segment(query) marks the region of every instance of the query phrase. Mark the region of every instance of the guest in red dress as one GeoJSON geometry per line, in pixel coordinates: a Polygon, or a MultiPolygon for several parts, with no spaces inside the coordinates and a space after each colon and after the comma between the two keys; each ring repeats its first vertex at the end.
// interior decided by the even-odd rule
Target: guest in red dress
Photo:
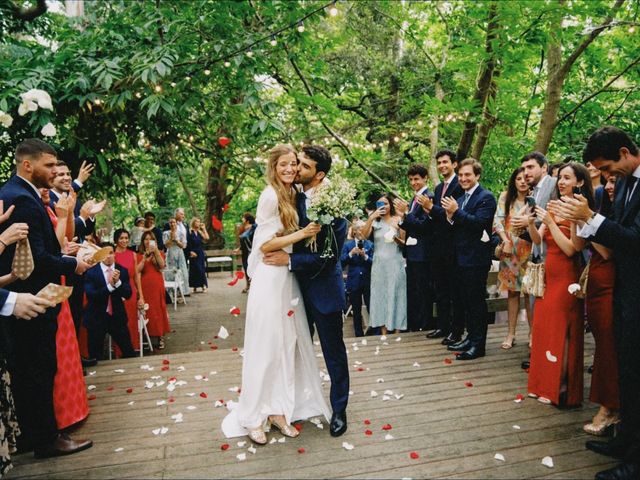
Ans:
{"type": "Polygon", "coordinates": [[[140,273],[144,265],[138,263],[136,254],[128,248],[130,239],[130,236],[127,230],[121,228],[116,230],[114,234],[115,254],[115,262],[123,267],[128,271],[132,293],[131,297],[125,300],[124,304],[127,316],[129,332],[134,350],[140,350],[138,322],[138,308],[144,306],[145,301],[141,286],[140,273]]]}
{"type": "MultiPolygon", "coordinates": [[[[576,237],[576,226],[554,214],[554,201],[549,201],[548,211],[536,206],[536,216],[543,222],[537,230],[531,217],[529,225],[529,232],[533,242],[540,245],[543,239],[548,247],[545,265],[545,278],[546,286],[543,298],[536,299],[533,320],[532,344],[528,388],[529,395],[543,403],[561,406],[580,406],[583,395],[583,311],[581,301],[569,292],[568,287],[579,280],[578,252],[571,239],[576,237]]],[[[561,167],[558,173],[557,196],[573,196],[573,188],[578,186],[583,194],[593,206],[593,191],[588,170],[582,165],[572,162],[561,167]]]]}
{"type": "MultiPolygon", "coordinates": [[[[585,432],[597,436],[601,436],[607,433],[613,425],[619,422],[620,395],[618,377],[618,362],[613,329],[613,291],[615,279],[615,269],[611,250],[601,245],[592,242],[589,246],[591,254],[588,276],[586,303],[587,318],[595,340],[595,351],[591,383],[590,398],[591,402],[599,404],[600,408],[591,423],[584,425],[585,432]]],[[[605,186],[600,209],[602,215],[609,216],[613,202],[616,179],[615,175],[610,175],[605,186]]],[[[581,249],[585,247],[585,240],[578,236],[574,242],[576,248],[581,249]]]]}
{"type": "Polygon", "coordinates": [[[164,280],[162,272],[165,266],[164,254],[157,249],[157,242],[153,233],[149,231],[143,233],[137,256],[137,263],[142,264],[141,271],[141,286],[145,302],[149,307],[146,313],[148,321],[147,328],[150,336],[158,339],[157,349],[164,350],[164,335],[170,331],[169,319],[166,305],[165,294],[164,280]]]}
{"type": "MultiPolygon", "coordinates": [[[[61,309],[58,315],[58,326],[56,336],[57,371],[54,380],[54,409],[57,425],[60,430],[67,428],[83,420],[88,416],[89,412],[86,390],[76,332],[68,301],[66,299],[61,305],[61,309]]],[[[62,247],[66,238],[73,237],[73,221],[69,222],[68,218],[73,218],[74,198],[68,202],[62,199],[55,204],[56,214],[49,208],[49,189],[41,189],[42,200],[56,232],[56,235],[62,247]]],[[[61,285],[65,285],[65,278],[63,275],[60,280],[61,285]]]]}

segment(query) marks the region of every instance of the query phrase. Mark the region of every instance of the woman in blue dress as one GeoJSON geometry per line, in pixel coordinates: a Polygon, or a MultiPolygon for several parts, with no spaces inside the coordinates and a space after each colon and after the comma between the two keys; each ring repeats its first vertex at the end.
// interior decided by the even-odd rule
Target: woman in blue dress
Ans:
{"type": "Polygon", "coordinates": [[[387,194],[379,197],[376,202],[376,209],[370,215],[362,230],[363,237],[373,237],[375,255],[372,263],[370,292],[371,298],[369,324],[371,328],[381,327],[382,334],[393,331],[407,330],[407,297],[405,263],[401,249],[404,244],[404,231],[398,228],[399,217],[395,215],[392,198],[387,194]]]}
{"type": "Polygon", "coordinates": [[[204,242],[209,241],[209,236],[204,225],[199,218],[195,217],[191,220],[189,231],[187,235],[187,249],[189,257],[189,285],[195,293],[199,287],[204,293],[208,287],[208,283],[206,275],[206,258],[203,246],[204,242]]]}

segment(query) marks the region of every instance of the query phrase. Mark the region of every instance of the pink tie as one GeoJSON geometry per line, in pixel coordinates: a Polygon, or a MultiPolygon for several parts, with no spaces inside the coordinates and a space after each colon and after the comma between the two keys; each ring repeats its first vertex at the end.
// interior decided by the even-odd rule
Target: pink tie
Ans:
{"type": "Polygon", "coordinates": [[[445,197],[446,191],[448,186],[448,182],[445,182],[443,186],[443,189],[441,195],[441,199],[445,197]]]}
{"type": "MultiPolygon", "coordinates": [[[[109,295],[106,312],[109,314],[107,315],[113,315],[112,302],[111,296],[109,293],[109,295]]],[[[110,284],[112,279],[113,273],[113,268],[108,266],[107,271],[107,283],[110,284]]]]}

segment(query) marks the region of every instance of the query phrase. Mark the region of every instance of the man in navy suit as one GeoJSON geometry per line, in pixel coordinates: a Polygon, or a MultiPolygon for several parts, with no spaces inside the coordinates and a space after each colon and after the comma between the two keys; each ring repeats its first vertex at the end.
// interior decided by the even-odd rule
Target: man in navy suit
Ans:
{"type": "Polygon", "coordinates": [[[486,301],[486,286],[488,273],[492,262],[492,249],[490,239],[495,212],[497,207],[495,198],[492,193],[480,186],[479,182],[483,168],[477,160],[469,158],[460,162],[458,172],[459,182],[465,194],[457,200],[451,197],[446,197],[441,201],[447,216],[447,220],[453,230],[453,235],[456,263],[457,288],[455,300],[462,308],[466,318],[467,336],[465,340],[448,346],[449,350],[462,352],[457,356],[457,360],[472,360],[485,355],[488,315],[486,301]]]}
{"type": "Polygon", "coordinates": [[[368,309],[370,302],[370,292],[371,270],[373,255],[373,243],[363,238],[360,231],[365,222],[359,221],[353,225],[352,230],[354,238],[346,241],[343,247],[340,261],[344,269],[348,267],[346,284],[346,288],[352,308],[354,331],[356,337],[364,336],[362,320],[362,309],[363,299],[368,309]]]}
{"type": "Polygon", "coordinates": [[[122,351],[125,358],[130,358],[135,356],[127,324],[127,317],[123,300],[131,297],[132,291],[127,270],[120,265],[116,264],[113,244],[104,241],[100,246],[110,248],[110,253],[104,260],[87,271],[85,275],[85,291],[88,302],[84,315],[84,324],[87,329],[88,337],[88,346],[90,357],[99,360],[103,358],[104,342],[105,334],[109,334],[122,351]]]}
{"type": "MultiPolygon", "coordinates": [[[[343,339],[342,311],[346,308],[345,291],[340,260],[340,256],[347,233],[347,223],[344,218],[334,219],[330,226],[325,226],[317,236],[317,245],[324,245],[328,228],[332,228],[334,240],[331,244],[333,257],[323,259],[322,252],[312,252],[305,242],[295,244],[291,256],[282,250],[266,254],[263,261],[270,265],[289,265],[290,271],[295,272],[299,282],[312,335],[316,326],[331,382],[330,399],[333,411],[330,427],[331,436],[341,436],[347,429],[346,409],[349,395],[349,378],[347,354],[343,339]]],[[[303,191],[299,193],[296,200],[300,226],[305,227],[309,222],[306,213],[313,195],[324,180],[331,167],[332,160],[329,151],[321,146],[304,146],[298,157],[298,175],[295,182],[301,184],[303,191]]]]}
{"type": "Polygon", "coordinates": [[[404,247],[406,259],[407,291],[407,325],[409,331],[418,331],[428,328],[432,320],[432,306],[430,276],[430,255],[429,246],[431,234],[431,220],[418,201],[421,196],[432,196],[427,188],[428,170],[423,164],[414,164],[409,167],[407,174],[414,196],[409,204],[403,200],[398,198],[394,200],[395,211],[403,217],[398,226],[406,232],[407,239],[404,247]]]}
{"type": "Polygon", "coordinates": [[[623,480],[640,478],[640,360],[638,349],[640,342],[640,309],[638,303],[640,293],[640,150],[628,134],[615,127],[604,127],[591,134],[583,153],[583,162],[590,162],[604,173],[617,176],[616,194],[612,219],[591,211],[585,198],[572,199],[564,197],[554,205],[562,216],[577,223],[579,236],[586,238],[612,249],[615,266],[614,305],[614,332],[618,359],[621,408],[620,413],[621,423],[619,433],[610,442],[588,441],[585,446],[594,452],[622,459],[622,463],[615,467],[596,474],[596,480],[623,480]]]}
{"type": "Polygon", "coordinates": [[[446,149],[438,151],[435,157],[438,169],[443,181],[436,186],[433,200],[425,199],[422,203],[424,211],[432,218],[432,233],[429,245],[431,252],[431,271],[434,287],[434,294],[437,307],[437,329],[427,334],[427,338],[443,338],[442,345],[450,345],[460,341],[464,330],[464,317],[457,302],[452,303],[456,290],[455,272],[456,266],[453,232],[447,218],[446,212],[442,206],[442,200],[446,197],[451,197],[456,200],[464,194],[455,172],[457,168],[457,158],[455,152],[446,149]]]}
{"type": "MultiPolygon", "coordinates": [[[[56,336],[58,307],[54,307],[28,322],[9,317],[11,347],[8,362],[18,419],[22,432],[19,445],[25,450],[33,447],[36,457],[47,457],[74,453],[93,446],[90,441],[74,441],[65,434],[58,433],[53,406],[53,384],[57,367],[56,356],[56,336]]],[[[34,262],[34,270],[26,280],[18,280],[11,285],[15,292],[36,294],[49,283],[59,284],[61,275],[82,274],[90,265],[80,259],[63,256],[51,222],[40,197],[39,188],[51,188],[57,161],[55,149],[39,139],[28,139],[19,144],[15,153],[17,171],[0,190],[0,198],[6,208],[16,205],[12,215],[0,228],[3,231],[14,223],[27,223],[29,230],[28,237],[34,262]]],[[[15,248],[12,244],[0,258],[0,276],[11,272],[15,248]]]]}

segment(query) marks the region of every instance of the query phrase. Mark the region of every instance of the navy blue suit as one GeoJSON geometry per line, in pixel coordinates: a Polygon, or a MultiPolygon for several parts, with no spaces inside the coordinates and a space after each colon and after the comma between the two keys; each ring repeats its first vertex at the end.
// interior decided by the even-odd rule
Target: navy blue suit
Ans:
{"type": "Polygon", "coordinates": [[[468,338],[474,346],[484,349],[486,341],[488,315],[486,301],[486,285],[488,273],[492,262],[492,248],[490,240],[495,212],[497,206],[495,198],[492,193],[478,185],[464,207],[464,195],[457,200],[459,209],[454,213],[452,226],[453,233],[457,278],[456,300],[462,308],[466,321],[468,338]]]}
{"type": "Polygon", "coordinates": [[[106,280],[102,270],[102,264],[95,265],[85,273],[85,291],[88,302],[84,315],[84,324],[87,329],[89,353],[91,358],[102,359],[105,334],[109,333],[122,351],[124,357],[131,357],[135,356],[127,324],[127,316],[123,300],[131,298],[132,292],[127,269],[114,263],[113,268],[120,271],[120,286],[109,292],[106,280]],[[112,309],[112,315],[107,314],[108,299],[111,299],[112,309]]]}
{"type": "MultiPolygon", "coordinates": [[[[47,309],[45,313],[29,321],[19,320],[11,316],[8,322],[11,350],[8,356],[8,364],[18,419],[22,432],[20,439],[23,448],[47,445],[55,439],[57,428],[53,405],[53,383],[57,367],[56,347],[57,316],[60,306],[47,309]]],[[[18,280],[10,285],[13,291],[35,294],[49,283],[59,284],[61,275],[71,276],[77,265],[75,258],[63,257],[50,219],[38,194],[25,180],[14,174],[0,190],[0,198],[4,203],[5,210],[15,204],[15,209],[9,219],[0,226],[1,232],[14,223],[27,223],[29,227],[28,237],[34,261],[34,272],[25,280],[18,280]]],[[[0,258],[0,276],[10,273],[16,245],[10,245],[0,258]]]]}
{"type": "MultiPolygon", "coordinates": [[[[457,289],[455,275],[455,253],[453,241],[453,232],[446,218],[446,213],[442,207],[442,202],[444,182],[436,186],[434,196],[434,204],[430,214],[432,220],[432,233],[430,245],[431,257],[431,273],[434,286],[434,294],[437,307],[437,328],[456,337],[460,337],[464,329],[464,320],[457,302],[451,305],[457,289]]],[[[458,177],[454,176],[450,181],[444,196],[450,196],[456,199],[460,198],[464,192],[458,183],[458,177]]]]}
{"type": "MultiPolygon", "coordinates": [[[[334,413],[341,413],[346,410],[349,394],[349,377],[347,356],[343,338],[342,312],[346,306],[344,285],[340,260],[340,256],[347,232],[347,223],[345,219],[335,219],[330,226],[324,226],[317,237],[318,252],[312,253],[305,240],[293,245],[293,252],[290,256],[290,270],[295,273],[300,285],[312,336],[314,331],[314,324],[318,333],[331,382],[330,400],[334,413]],[[330,245],[334,256],[330,258],[321,258],[328,227],[332,229],[334,242],[330,245]]],[[[306,214],[305,197],[304,193],[298,193],[296,202],[300,226],[305,227],[310,222],[306,214]]]]}
{"type": "MultiPolygon", "coordinates": [[[[432,321],[432,312],[430,264],[430,247],[432,232],[432,221],[417,201],[412,200],[409,211],[402,221],[399,226],[406,232],[406,238],[413,238],[418,242],[414,245],[406,245],[404,248],[406,259],[407,289],[407,325],[409,331],[418,331],[428,328],[432,321]]],[[[426,188],[422,194],[434,197],[426,188]]]]}
{"type": "Polygon", "coordinates": [[[363,248],[366,258],[360,255],[348,256],[352,249],[356,247],[356,240],[352,239],[345,242],[340,260],[343,268],[348,267],[346,288],[353,311],[353,318],[354,332],[357,337],[364,336],[362,321],[362,299],[369,308],[370,296],[370,291],[371,271],[373,256],[373,243],[368,240],[363,240],[363,248]]]}

